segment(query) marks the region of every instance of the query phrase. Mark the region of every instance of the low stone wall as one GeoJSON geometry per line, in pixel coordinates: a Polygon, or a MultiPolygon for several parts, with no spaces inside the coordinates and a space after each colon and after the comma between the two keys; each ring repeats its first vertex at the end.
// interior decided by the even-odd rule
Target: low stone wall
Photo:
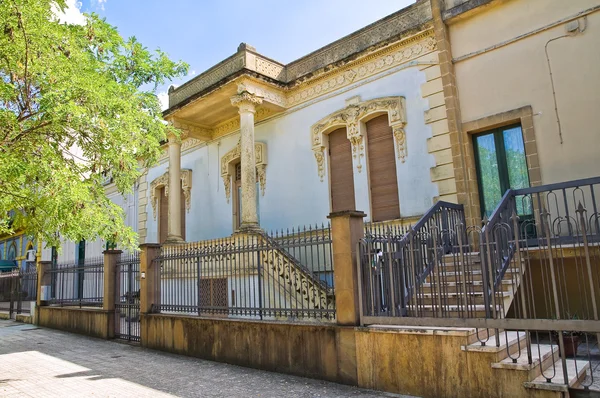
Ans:
{"type": "Polygon", "coordinates": [[[155,349],[253,368],[327,380],[356,386],[358,382],[356,362],[355,330],[351,327],[341,327],[333,325],[314,325],[223,319],[162,315],[142,315],[141,330],[141,340],[144,347],[155,349]]]}
{"type": "Polygon", "coordinates": [[[46,327],[106,339],[113,338],[115,329],[114,316],[114,312],[98,309],[38,306],[37,309],[37,325],[46,327]]]}

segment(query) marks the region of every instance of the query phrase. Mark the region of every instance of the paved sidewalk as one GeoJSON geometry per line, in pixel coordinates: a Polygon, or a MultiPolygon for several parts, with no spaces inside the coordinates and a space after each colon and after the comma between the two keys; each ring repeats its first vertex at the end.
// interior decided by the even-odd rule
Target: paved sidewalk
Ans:
{"type": "Polygon", "coordinates": [[[400,397],[396,395],[360,389],[328,382],[256,370],[155,351],[116,342],[96,339],[9,321],[0,321],[0,397],[205,397],[400,397]]]}

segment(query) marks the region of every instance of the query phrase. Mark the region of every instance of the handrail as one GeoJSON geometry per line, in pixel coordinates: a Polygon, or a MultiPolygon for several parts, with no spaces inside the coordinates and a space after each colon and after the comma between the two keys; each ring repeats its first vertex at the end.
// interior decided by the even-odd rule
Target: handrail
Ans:
{"type": "Polygon", "coordinates": [[[596,177],[589,178],[557,183],[550,184],[518,189],[513,190],[516,196],[534,193],[539,193],[547,191],[551,191],[561,189],[578,187],[588,185],[600,184],[600,176],[596,177]]]}

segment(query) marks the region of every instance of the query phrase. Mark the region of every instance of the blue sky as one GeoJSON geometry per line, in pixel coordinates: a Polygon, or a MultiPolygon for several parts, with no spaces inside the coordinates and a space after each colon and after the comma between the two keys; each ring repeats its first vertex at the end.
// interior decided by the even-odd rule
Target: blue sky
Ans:
{"type": "MultiPolygon", "coordinates": [[[[149,49],[160,48],[173,59],[180,59],[190,64],[190,76],[172,83],[180,84],[233,54],[242,41],[255,47],[259,53],[283,63],[288,63],[387,15],[414,3],[416,0],[301,0],[297,1],[283,0],[227,0],[83,0],[79,5],[82,12],[95,12],[106,18],[109,23],[117,27],[121,35],[127,37],[134,35],[149,49]]],[[[168,86],[158,88],[164,93],[168,86]]]]}

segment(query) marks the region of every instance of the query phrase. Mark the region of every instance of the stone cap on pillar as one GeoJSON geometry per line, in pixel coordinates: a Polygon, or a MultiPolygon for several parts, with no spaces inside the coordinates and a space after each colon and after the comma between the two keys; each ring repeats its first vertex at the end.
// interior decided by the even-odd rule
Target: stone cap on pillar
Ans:
{"type": "Polygon", "coordinates": [[[344,211],[339,211],[330,213],[327,217],[329,219],[340,217],[357,217],[362,218],[366,217],[366,213],[362,212],[363,211],[351,210],[342,210],[344,211]]]}
{"type": "Polygon", "coordinates": [[[157,243],[143,243],[139,245],[139,247],[140,249],[145,248],[154,248],[161,247],[161,244],[157,243]]]}
{"type": "Polygon", "coordinates": [[[119,254],[123,253],[123,251],[118,249],[108,249],[101,252],[104,254],[119,254]]]}

